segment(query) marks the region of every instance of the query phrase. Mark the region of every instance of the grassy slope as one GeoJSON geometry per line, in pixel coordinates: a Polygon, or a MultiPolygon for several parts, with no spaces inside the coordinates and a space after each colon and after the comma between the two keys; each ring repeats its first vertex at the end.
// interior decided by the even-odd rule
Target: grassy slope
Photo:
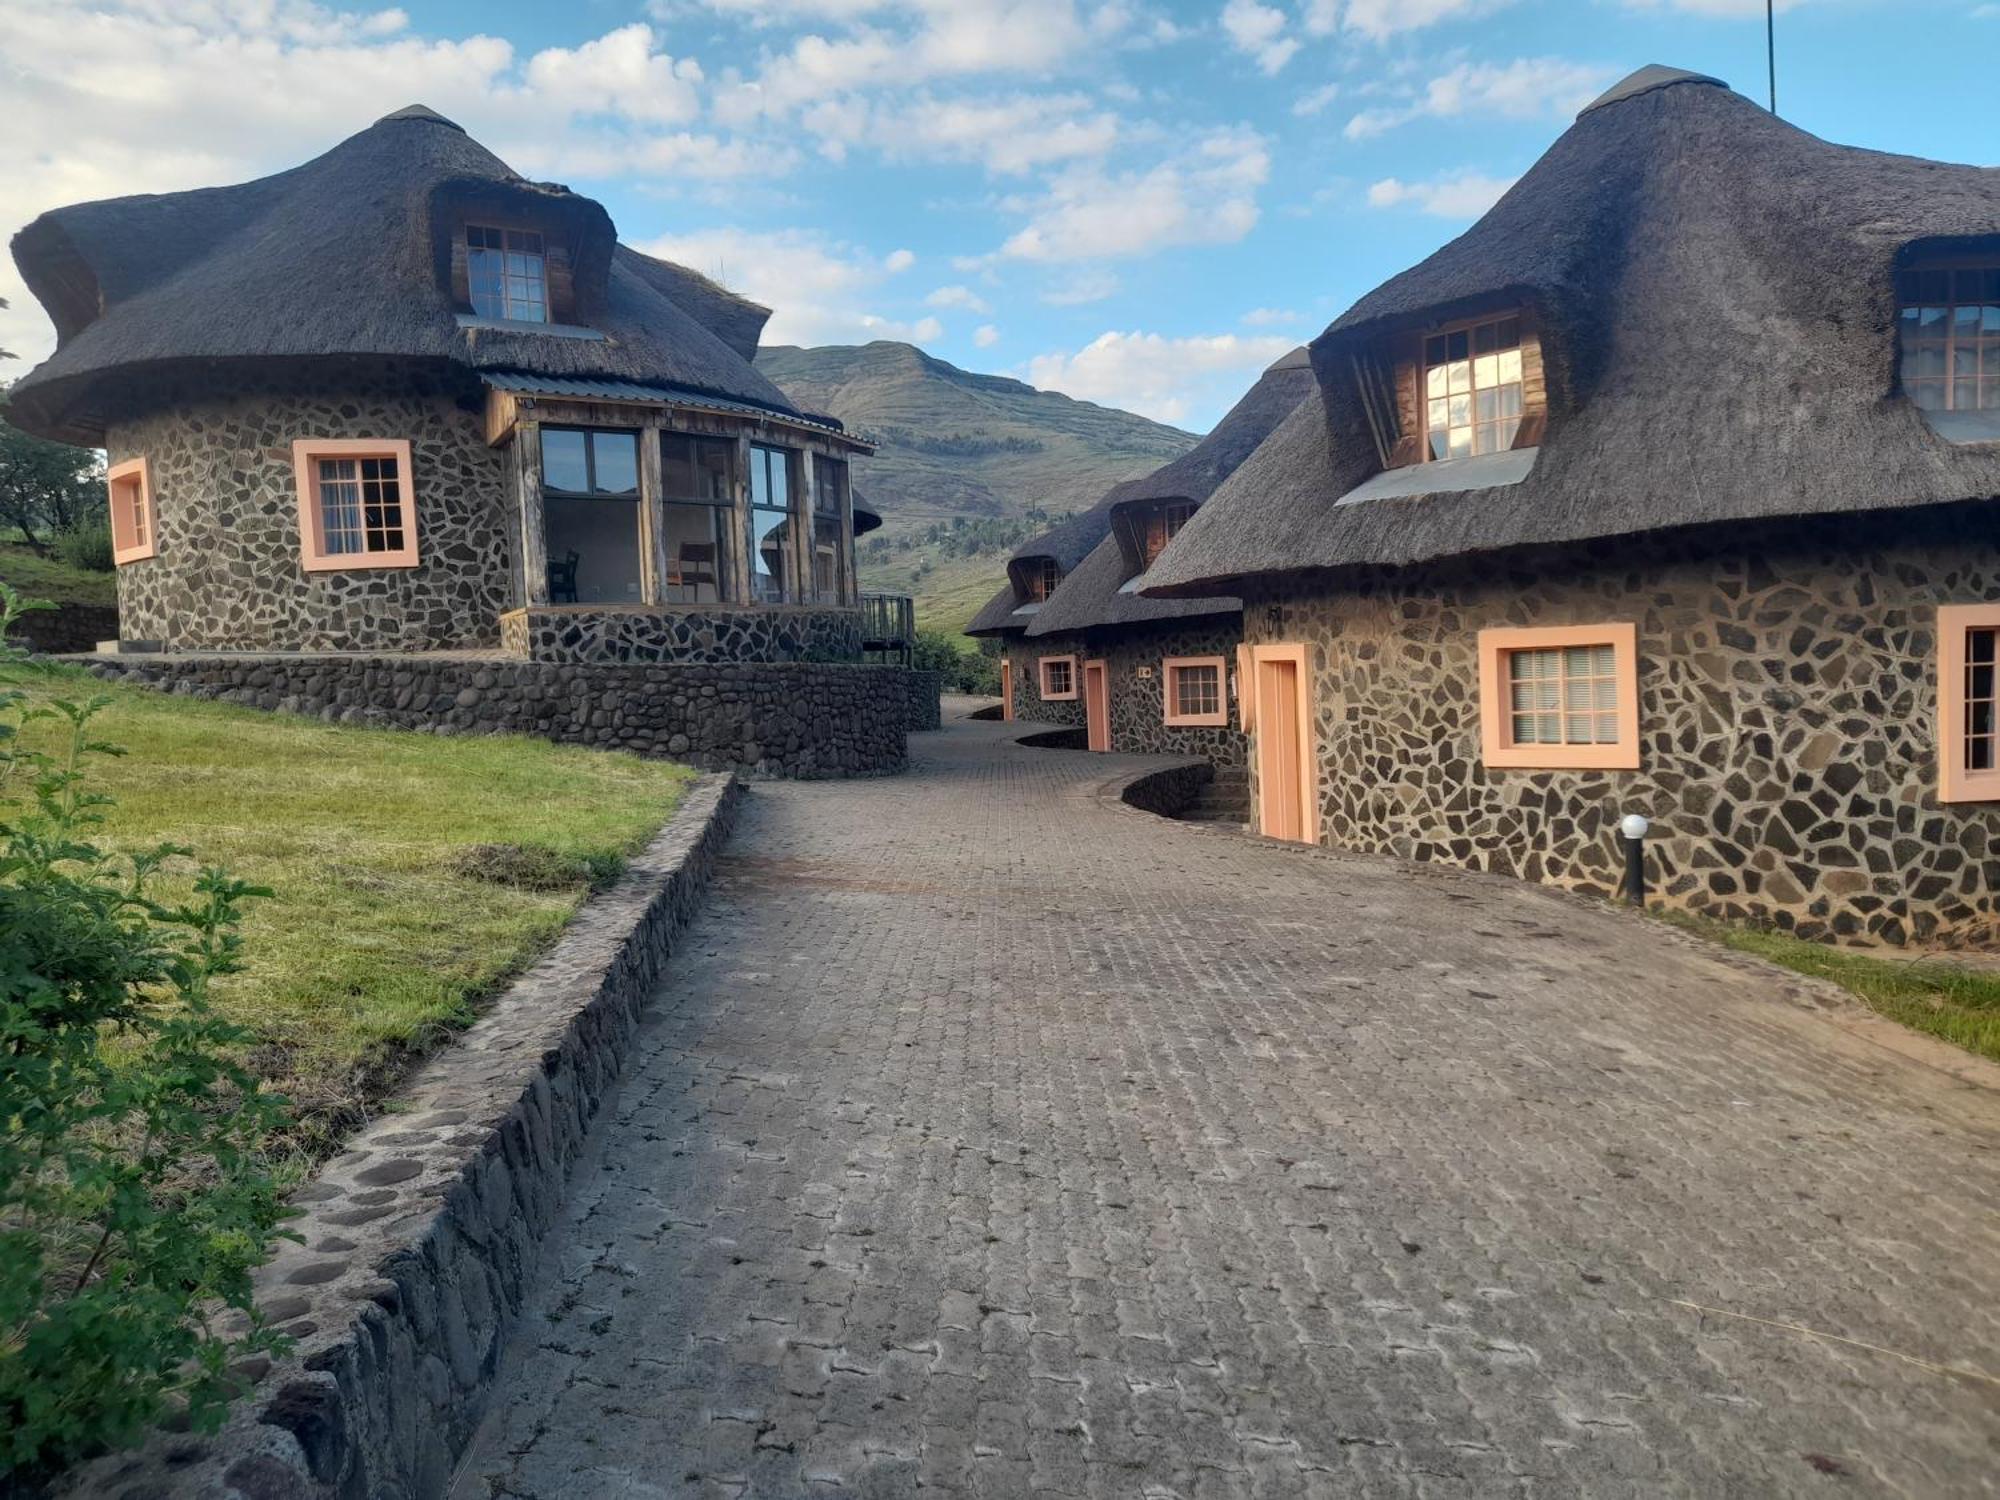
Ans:
{"type": "Polygon", "coordinates": [[[1959,967],[1946,958],[1932,960],[1887,958],[1804,940],[1781,933],[1735,926],[1676,912],[1662,912],[1664,919],[1739,951],[1749,953],[1799,973],[1837,983],[1878,1012],[1912,1028],[1944,1039],[1990,1059],[2000,1062],[2000,973],[1959,967]]]}
{"type": "MultiPolygon", "coordinates": [[[[247,968],[219,983],[221,1003],[262,1038],[255,1061],[303,1106],[314,1148],[330,1142],[393,1079],[395,1064],[441,1040],[471,1017],[478,1001],[550,944],[586,894],[666,821],[693,773],[684,767],[519,738],[445,738],[341,726],[114,687],[96,730],[129,754],[97,765],[92,782],[117,799],[103,841],[128,850],[171,840],[276,894],[249,907],[244,927],[247,968]],[[528,853],[503,863],[530,888],[481,875],[504,862],[466,852],[489,845],[521,845],[528,853]]],[[[35,691],[78,698],[102,686],[67,673],[35,691]]],[[[178,862],[182,883],[193,864],[178,862]]]]}
{"type": "Polygon", "coordinates": [[[11,585],[25,598],[44,599],[58,605],[70,603],[111,606],[116,605],[115,575],[76,568],[53,557],[38,556],[24,545],[0,544],[0,581],[11,585]]]}

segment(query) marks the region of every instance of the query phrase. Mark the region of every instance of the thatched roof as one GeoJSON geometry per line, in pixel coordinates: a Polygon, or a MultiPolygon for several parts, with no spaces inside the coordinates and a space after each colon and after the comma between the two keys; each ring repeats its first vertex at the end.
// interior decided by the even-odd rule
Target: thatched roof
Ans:
{"type": "Polygon", "coordinates": [[[1126,481],[1113,487],[1106,497],[1087,510],[1066,519],[1018,547],[1008,560],[1008,582],[973,618],[964,633],[975,636],[995,635],[1024,630],[1044,605],[1027,602],[1027,580],[1044,559],[1054,560],[1066,575],[1108,534],[1112,504],[1124,486],[1141,481],[1126,481]]]}
{"type": "Polygon", "coordinates": [[[302,166],[242,185],[80,204],[45,213],[15,236],[12,249],[24,279],[57,325],[58,349],[10,392],[13,420],[42,435],[78,442],[101,442],[105,421],[143,401],[149,377],[218,360],[262,361],[359,356],[675,385],[788,413],[792,403],[749,363],[765,313],[692,272],[621,247],[602,205],[562,187],[526,181],[449,120],[415,105],[391,115],[302,166]],[[468,207],[552,226],[570,257],[582,330],[545,332],[489,322],[464,328],[450,294],[451,237],[459,212],[468,207]]]}
{"type": "MultiPolygon", "coordinates": [[[[1299,348],[1273,364],[1197,446],[1143,478],[1117,486],[1108,497],[1110,532],[1067,576],[1027,627],[1028,637],[1093,628],[1169,620],[1240,611],[1240,601],[1230,597],[1153,599],[1126,588],[1140,573],[1141,556],[1119,527],[1122,519],[1167,501],[1190,501],[1200,506],[1288,415],[1317,390],[1305,349],[1299,348]]],[[[1169,555],[1178,537],[1161,556],[1169,555]]]]}
{"type": "Polygon", "coordinates": [[[1254,575],[1368,564],[1402,565],[1457,554],[1742,519],[1859,511],[2000,495],[2000,445],[1948,442],[1898,390],[1894,268],[1923,252],[2000,251],[2000,172],[1832,145],[1779,120],[1711,79],[1646,69],[1590,108],[1469,232],[1363,298],[1310,346],[1322,405],[1301,407],[1224,483],[1148,576],[1148,590],[1207,595],[1254,575]],[[1539,318],[1549,387],[1548,426],[1527,478],[1477,490],[1428,490],[1337,504],[1380,467],[1352,372],[1352,355],[1378,336],[1509,304],[1529,306],[1539,318]]]}

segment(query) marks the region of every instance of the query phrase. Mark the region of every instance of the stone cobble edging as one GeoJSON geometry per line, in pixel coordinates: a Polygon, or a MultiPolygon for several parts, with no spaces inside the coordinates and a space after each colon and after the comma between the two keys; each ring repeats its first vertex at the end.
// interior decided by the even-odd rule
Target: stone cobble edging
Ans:
{"type": "Polygon", "coordinates": [[[911,692],[907,669],[892,665],[816,663],[695,663],[555,664],[448,655],[176,655],[91,658],[84,663],[98,675],[182,694],[351,723],[451,734],[519,733],[766,777],[819,778],[891,774],[905,769],[911,692]]]}
{"type": "Polygon", "coordinates": [[[562,1214],[568,1172],[631,1044],[644,1005],[705,889],[743,793],[734,777],[714,774],[697,782],[678,811],[612,889],[585,904],[550,954],[511,986],[463,1038],[425,1065],[390,1107],[295,1197],[303,1213],[289,1224],[305,1243],[285,1246],[257,1275],[259,1307],[297,1341],[291,1353],[264,1371],[216,1438],[162,1437],[136,1455],[111,1456],[77,1474],[64,1493],[74,1500],[424,1500],[444,1494],[454,1465],[479,1425],[511,1326],[533,1277],[541,1238],[562,1214]]]}

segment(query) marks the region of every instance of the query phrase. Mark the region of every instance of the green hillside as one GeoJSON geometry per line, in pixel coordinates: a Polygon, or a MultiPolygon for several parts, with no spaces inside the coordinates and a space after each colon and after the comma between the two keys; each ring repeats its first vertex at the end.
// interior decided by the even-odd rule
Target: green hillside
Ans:
{"type": "Polygon", "coordinates": [[[828,413],[883,444],[878,455],[856,463],[855,486],[885,518],[884,529],[860,543],[863,587],[915,595],[923,627],[957,631],[1002,583],[1006,555],[1057,517],[1089,507],[1115,482],[1149,472],[1193,446],[1196,436],[1126,412],[1035,389],[1011,378],[970,373],[902,343],[876,342],[861,346],[767,347],[758,354],[758,367],[805,409],[828,413]]]}

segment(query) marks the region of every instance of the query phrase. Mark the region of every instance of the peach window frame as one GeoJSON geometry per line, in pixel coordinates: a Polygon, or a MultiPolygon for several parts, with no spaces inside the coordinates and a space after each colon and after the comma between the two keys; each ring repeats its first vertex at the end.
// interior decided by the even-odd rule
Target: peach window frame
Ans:
{"type": "Polygon", "coordinates": [[[1080,675],[1077,656],[1073,655],[1040,656],[1037,663],[1037,686],[1039,695],[1043,701],[1074,701],[1079,697],[1080,685],[1080,675]],[[1068,663],[1070,675],[1070,689],[1065,692],[1052,692],[1049,686],[1049,668],[1056,663],[1068,663]]]}
{"type": "Polygon", "coordinates": [[[407,439],[298,439],[293,442],[293,458],[299,515],[302,567],[309,572],[412,568],[420,562],[411,467],[411,442],[407,439]],[[316,470],[321,459],[390,458],[396,461],[398,501],[402,513],[405,545],[399,549],[334,554],[326,552],[316,470]]]}
{"type": "Polygon", "coordinates": [[[155,557],[157,553],[157,518],[147,458],[140,456],[112,466],[106,471],[107,503],[112,533],[114,566],[120,566],[155,557]],[[128,509],[130,498],[136,489],[137,527],[128,509]],[[144,536],[135,540],[135,534],[141,531],[144,536]]]}
{"type": "Polygon", "coordinates": [[[1226,726],[1229,720],[1227,659],[1219,655],[1165,658],[1162,663],[1163,693],[1163,722],[1170,727],[1201,727],[1226,726]],[[1211,713],[1184,714],[1177,711],[1178,693],[1178,675],[1183,669],[1213,667],[1217,674],[1217,710],[1211,713]]]}
{"type": "Polygon", "coordinates": [[[1638,704],[1637,633],[1632,621],[1580,626],[1484,629],[1478,633],[1482,758],[1487,767],[1499,769],[1576,769],[1637,770],[1641,764],[1638,704]],[[1507,658],[1515,651],[1607,644],[1613,647],[1620,734],[1615,742],[1600,744],[1515,744],[1512,740],[1507,658]]]}
{"type": "Polygon", "coordinates": [[[1939,799],[1948,803],[2000,801],[2000,769],[1973,771],[1963,764],[1965,729],[1965,639],[1968,629],[2000,628],[2000,601],[1981,604],[1939,606],[1937,613],[1938,654],[1937,659],[1939,799]]]}

